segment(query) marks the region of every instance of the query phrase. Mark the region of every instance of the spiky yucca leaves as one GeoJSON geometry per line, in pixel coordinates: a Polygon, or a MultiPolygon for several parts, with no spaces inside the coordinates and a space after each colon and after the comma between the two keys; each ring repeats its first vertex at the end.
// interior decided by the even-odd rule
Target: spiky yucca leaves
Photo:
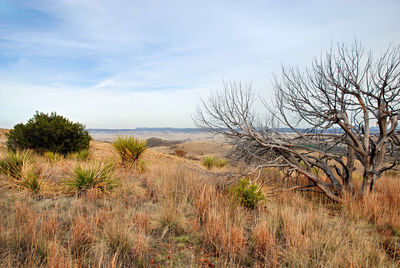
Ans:
{"type": "Polygon", "coordinates": [[[18,185],[30,191],[35,194],[39,193],[41,189],[42,183],[41,177],[41,173],[39,169],[35,167],[25,165],[22,169],[20,175],[20,177],[16,182],[18,185]]]}
{"type": "Polygon", "coordinates": [[[16,152],[9,151],[4,158],[0,160],[0,172],[8,176],[3,182],[2,185],[8,188],[27,189],[36,195],[40,191],[42,183],[41,180],[41,170],[37,165],[32,163],[31,159],[31,155],[29,151],[21,151],[17,150],[16,152]]]}
{"type": "Polygon", "coordinates": [[[116,151],[117,151],[121,158],[123,164],[131,162],[131,163],[135,163],[140,157],[143,154],[147,147],[146,142],[145,140],[140,140],[131,136],[127,137],[119,137],[115,138],[112,144],[112,145],[116,151]]]}
{"type": "Polygon", "coordinates": [[[209,169],[209,170],[213,168],[215,165],[217,161],[216,157],[212,156],[205,156],[202,161],[203,165],[209,169]]]}
{"type": "Polygon", "coordinates": [[[113,175],[115,166],[115,163],[111,161],[106,162],[106,163],[94,166],[86,169],[81,166],[77,167],[74,172],[75,174],[65,182],[65,186],[69,192],[81,194],[85,192],[90,189],[96,189],[103,193],[109,193],[113,190],[116,185],[113,175]]]}
{"type": "Polygon", "coordinates": [[[30,160],[30,152],[26,150],[22,151],[17,150],[16,152],[9,151],[6,154],[1,160],[0,158],[0,173],[9,176],[9,177],[18,178],[20,177],[23,166],[30,160]]]}

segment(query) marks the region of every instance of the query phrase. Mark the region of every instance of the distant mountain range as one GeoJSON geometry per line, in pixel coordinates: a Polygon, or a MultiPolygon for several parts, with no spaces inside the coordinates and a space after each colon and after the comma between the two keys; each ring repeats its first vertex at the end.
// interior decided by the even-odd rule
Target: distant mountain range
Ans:
{"type": "MultiPolygon", "coordinates": [[[[174,128],[170,127],[158,128],[144,127],[140,127],[142,128],[126,129],[94,129],[92,128],[87,130],[92,133],[110,133],[133,132],[171,132],[192,133],[199,133],[210,132],[210,131],[206,129],[192,128],[174,128]]],[[[338,128],[330,128],[332,129],[325,130],[324,133],[333,134],[340,134],[344,131],[338,128]]],[[[278,132],[287,133],[291,133],[295,132],[292,129],[288,128],[279,128],[278,132]]],[[[377,127],[373,127],[369,129],[371,133],[377,133],[379,132],[379,128],[377,127]]],[[[310,130],[306,129],[298,129],[298,131],[303,132],[311,132],[310,130]]]]}
{"type": "Polygon", "coordinates": [[[176,128],[167,127],[163,128],[144,128],[124,129],[87,129],[89,132],[94,133],[102,132],[102,133],[106,132],[107,133],[131,132],[178,132],[191,133],[208,132],[210,132],[206,130],[197,128],[176,128]]]}

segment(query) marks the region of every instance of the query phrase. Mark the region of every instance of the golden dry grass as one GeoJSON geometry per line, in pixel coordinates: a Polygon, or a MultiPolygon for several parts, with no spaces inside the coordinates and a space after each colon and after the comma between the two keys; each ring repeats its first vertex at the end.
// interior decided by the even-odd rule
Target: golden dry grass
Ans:
{"type": "MultiPolygon", "coordinates": [[[[88,166],[111,159],[118,161],[118,156],[109,143],[91,142],[90,158],[82,164],[75,159],[66,159],[50,162],[40,155],[33,155],[33,161],[41,167],[44,191],[33,196],[29,191],[6,187],[0,188],[0,267],[212,267],[399,267],[400,261],[400,178],[396,176],[384,176],[378,184],[375,192],[363,200],[348,200],[341,205],[330,203],[325,200],[296,192],[278,192],[252,211],[232,201],[226,190],[220,190],[210,178],[204,175],[205,168],[200,162],[148,149],[142,157],[148,167],[144,173],[132,167],[117,166],[114,177],[119,184],[110,195],[104,196],[95,189],[88,190],[84,196],[70,196],[64,191],[61,182],[72,174],[75,167],[80,164],[88,166]]],[[[262,174],[261,179],[268,183],[279,180],[279,171],[269,169],[262,174]]]]}

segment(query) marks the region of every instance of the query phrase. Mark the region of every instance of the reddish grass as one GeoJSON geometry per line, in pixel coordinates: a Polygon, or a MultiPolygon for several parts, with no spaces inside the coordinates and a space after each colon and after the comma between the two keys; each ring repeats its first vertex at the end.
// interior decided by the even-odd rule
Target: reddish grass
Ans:
{"type": "MultiPolygon", "coordinates": [[[[317,197],[295,192],[279,192],[254,210],[247,209],[232,201],[227,191],[221,189],[202,173],[199,162],[148,150],[144,156],[149,168],[143,174],[132,168],[118,167],[114,175],[120,183],[110,196],[100,196],[96,190],[90,190],[83,196],[67,196],[62,189],[62,180],[72,174],[74,167],[80,164],[75,160],[66,159],[50,163],[37,154],[33,159],[42,166],[43,177],[49,185],[46,191],[35,196],[17,189],[0,188],[0,267],[176,267],[279,267],[398,267],[400,263],[400,178],[396,176],[385,176],[377,183],[375,192],[364,199],[348,199],[341,206],[317,197]]],[[[91,157],[84,165],[90,165],[98,161],[117,157],[108,144],[92,143],[91,157]]],[[[283,186],[281,172],[270,168],[261,174],[260,179],[265,185],[283,186]]]]}

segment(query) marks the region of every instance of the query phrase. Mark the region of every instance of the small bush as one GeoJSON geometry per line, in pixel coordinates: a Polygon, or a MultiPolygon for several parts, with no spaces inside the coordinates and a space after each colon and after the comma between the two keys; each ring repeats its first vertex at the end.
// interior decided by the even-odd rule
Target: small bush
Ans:
{"type": "Polygon", "coordinates": [[[74,192],[80,194],[90,189],[96,189],[104,193],[108,193],[112,191],[116,185],[115,181],[112,178],[115,166],[115,163],[110,161],[104,164],[85,169],[81,166],[77,167],[74,172],[74,176],[68,179],[65,183],[66,187],[70,192],[74,192]]]}
{"type": "Polygon", "coordinates": [[[87,150],[83,150],[78,152],[73,153],[69,153],[66,158],[79,160],[83,161],[88,159],[89,155],[89,150],[85,149],[87,150]]]}
{"type": "Polygon", "coordinates": [[[20,151],[18,150],[15,152],[10,151],[6,153],[6,155],[0,161],[0,173],[14,178],[19,178],[21,175],[22,169],[24,165],[28,162],[30,158],[30,154],[29,151],[20,151]]]}
{"type": "Polygon", "coordinates": [[[245,178],[244,178],[240,180],[239,181],[237,185],[230,188],[230,192],[233,199],[238,201],[247,208],[254,209],[260,201],[265,200],[265,196],[260,188],[257,184],[251,184],[249,180],[245,178]]]}
{"type": "Polygon", "coordinates": [[[181,157],[185,157],[186,156],[186,152],[182,150],[178,149],[174,151],[174,154],[177,156],[181,157]]]}
{"type": "Polygon", "coordinates": [[[140,140],[131,136],[127,137],[116,137],[112,144],[115,150],[117,151],[120,156],[123,163],[131,162],[132,163],[136,162],[147,148],[145,140],[140,140]]]}
{"type": "Polygon", "coordinates": [[[227,165],[227,160],[223,158],[219,158],[214,156],[205,156],[202,161],[203,165],[208,169],[210,170],[214,167],[223,167],[227,165]]]}
{"type": "Polygon", "coordinates": [[[61,160],[64,158],[61,154],[54,152],[49,151],[44,153],[44,156],[48,161],[53,162],[61,160]]]}
{"type": "Polygon", "coordinates": [[[55,113],[48,114],[36,112],[33,118],[29,119],[26,124],[18,124],[7,134],[7,146],[9,149],[14,151],[18,149],[32,149],[39,152],[45,152],[47,151],[54,152],[65,155],[71,152],[78,152],[89,148],[89,143],[91,139],[83,124],[78,123],[74,123],[62,116],[58,115],[55,113]]]}

